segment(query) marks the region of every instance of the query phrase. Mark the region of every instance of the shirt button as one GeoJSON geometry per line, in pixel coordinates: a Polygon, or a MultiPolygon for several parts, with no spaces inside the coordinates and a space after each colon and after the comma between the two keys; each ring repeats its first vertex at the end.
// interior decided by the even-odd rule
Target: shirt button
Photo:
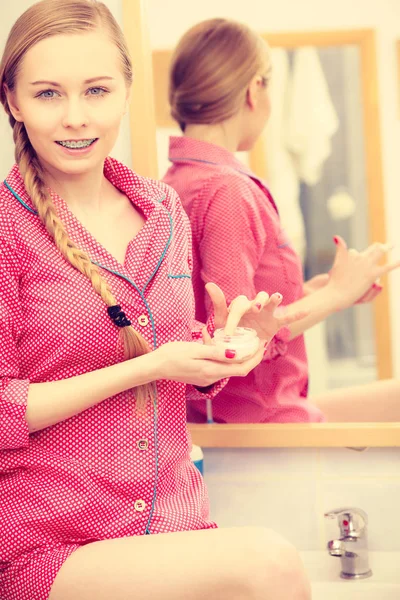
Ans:
{"type": "Polygon", "coordinates": [[[137,441],[137,446],[139,450],[143,451],[148,449],[149,443],[147,439],[141,439],[137,441]]]}
{"type": "Polygon", "coordinates": [[[140,326],[144,327],[148,325],[149,320],[147,316],[147,315],[144,314],[138,317],[138,322],[140,326]]]}
{"type": "Polygon", "coordinates": [[[144,501],[142,500],[136,500],[134,506],[135,511],[138,512],[143,512],[145,509],[146,505],[144,501]]]}

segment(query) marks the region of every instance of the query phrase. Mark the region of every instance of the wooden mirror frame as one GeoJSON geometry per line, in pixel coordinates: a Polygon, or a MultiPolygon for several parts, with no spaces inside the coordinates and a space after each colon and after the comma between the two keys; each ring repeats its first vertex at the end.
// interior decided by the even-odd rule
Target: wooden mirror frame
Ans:
{"type": "MultiPolygon", "coordinates": [[[[301,424],[188,424],[194,443],[206,448],[267,447],[387,447],[400,446],[400,423],[347,423],[301,424]]],[[[143,175],[157,177],[155,134],[156,127],[177,127],[170,117],[167,97],[168,81],[168,68],[172,50],[154,50],[151,55],[142,1],[132,3],[128,0],[123,0],[125,35],[132,54],[135,70],[135,87],[131,103],[131,129],[132,151],[140,146],[141,151],[136,161],[133,151],[134,168],[143,175]],[[128,23],[135,23],[135,27],[127,27],[128,23]],[[151,69],[154,77],[151,82],[151,69]]],[[[382,201],[384,197],[381,155],[375,37],[373,29],[297,32],[262,34],[271,46],[291,49],[303,46],[324,47],[328,46],[355,45],[359,47],[361,62],[361,79],[363,103],[363,119],[365,135],[365,156],[367,179],[369,237],[371,241],[385,241],[385,217],[382,201]]],[[[384,290],[374,304],[374,316],[376,336],[377,370],[379,379],[392,377],[392,357],[388,283],[384,280],[384,290]]],[[[250,163],[253,170],[262,178],[265,173],[265,164],[262,143],[258,143],[250,153],[250,163]]]]}

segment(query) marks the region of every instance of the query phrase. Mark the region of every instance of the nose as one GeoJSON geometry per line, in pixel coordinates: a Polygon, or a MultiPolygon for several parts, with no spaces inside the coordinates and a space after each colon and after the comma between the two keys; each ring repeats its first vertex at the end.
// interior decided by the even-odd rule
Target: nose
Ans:
{"type": "Polygon", "coordinates": [[[63,117],[63,126],[75,129],[79,129],[80,128],[88,125],[88,116],[84,104],[78,99],[70,99],[66,105],[65,110],[63,117]]]}

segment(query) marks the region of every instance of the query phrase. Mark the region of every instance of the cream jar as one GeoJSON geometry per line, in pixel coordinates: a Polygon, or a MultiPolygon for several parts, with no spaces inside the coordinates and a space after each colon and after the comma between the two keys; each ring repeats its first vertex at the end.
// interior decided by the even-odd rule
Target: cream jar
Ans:
{"type": "Polygon", "coordinates": [[[224,329],[219,329],[215,330],[212,340],[214,345],[224,350],[231,350],[236,351],[236,356],[231,360],[243,361],[254,355],[258,350],[260,342],[256,330],[249,328],[241,327],[237,327],[233,335],[229,335],[225,334],[224,329]]]}

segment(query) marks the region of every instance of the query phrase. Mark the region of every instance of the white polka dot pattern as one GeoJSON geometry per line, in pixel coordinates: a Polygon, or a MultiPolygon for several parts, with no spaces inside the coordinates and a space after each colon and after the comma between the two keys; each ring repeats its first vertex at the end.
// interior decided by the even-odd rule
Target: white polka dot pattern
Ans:
{"type": "MultiPolygon", "coordinates": [[[[266,186],[229,151],[219,146],[183,136],[170,138],[170,159],[173,163],[163,180],[176,190],[190,219],[193,233],[194,256],[193,281],[196,303],[196,318],[204,320],[210,308],[204,285],[211,280],[220,286],[229,302],[241,293],[253,298],[261,289],[271,293],[279,291],[284,296],[283,305],[291,303],[303,296],[303,279],[300,261],[281,227],[277,208],[266,186]]],[[[289,342],[290,331],[285,327],[274,338],[267,349],[264,361],[245,378],[232,378],[213,401],[213,417],[218,422],[306,422],[324,420],[321,412],[307,401],[308,377],[307,360],[303,335],[289,342]]],[[[206,406],[204,401],[189,404],[188,415],[190,421],[205,422],[206,406]]]]}
{"type": "MultiPolygon", "coordinates": [[[[134,406],[131,392],[121,393],[67,420],[29,435],[25,415],[29,384],[65,379],[108,366],[122,360],[117,350],[118,331],[107,315],[106,307],[89,282],[62,257],[36,215],[31,212],[2,184],[0,188],[0,274],[2,286],[0,301],[0,558],[0,596],[2,600],[45,600],[61,563],[78,547],[95,540],[145,534],[147,526],[152,533],[216,527],[208,518],[208,500],[202,477],[189,458],[191,444],[186,427],[186,385],[174,382],[158,381],[158,478],[156,482],[156,455],[153,406],[149,404],[145,415],[132,418],[134,406]],[[153,506],[155,483],[156,500],[153,506]]],[[[194,322],[194,301],[190,277],[170,277],[191,274],[190,227],[177,195],[166,185],[141,178],[113,159],[106,159],[105,174],[146,216],[146,224],[129,245],[124,265],[118,263],[75,218],[62,198],[53,193],[53,201],[70,237],[100,265],[117,301],[134,325],[143,314],[140,332],[152,347],[176,340],[195,340],[201,338],[200,325],[194,322]]],[[[6,181],[27,206],[33,208],[16,165],[6,181]]],[[[214,390],[222,389],[223,381],[214,390]]]]}

